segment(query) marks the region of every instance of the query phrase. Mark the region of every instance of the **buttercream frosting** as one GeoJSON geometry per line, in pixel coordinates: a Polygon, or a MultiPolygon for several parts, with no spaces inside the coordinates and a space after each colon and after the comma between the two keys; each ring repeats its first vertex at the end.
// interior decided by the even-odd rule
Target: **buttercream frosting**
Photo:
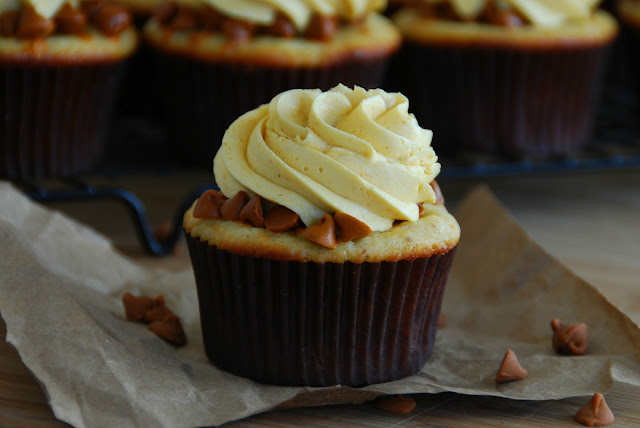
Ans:
{"type": "Polygon", "coordinates": [[[418,203],[434,203],[436,198],[429,183],[440,173],[440,165],[431,145],[432,132],[419,126],[414,116],[408,112],[409,102],[401,93],[388,93],[380,89],[368,90],[357,87],[352,89],[340,85],[328,91],[295,89],[281,93],[270,102],[240,117],[228,129],[214,161],[214,171],[216,182],[225,196],[231,197],[241,190],[251,195],[258,194],[267,200],[295,211],[306,226],[316,224],[323,215],[343,212],[365,223],[375,232],[390,229],[396,219],[415,221],[419,218],[418,203]]]}
{"type": "Polygon", "coordinates": [[[78,7],[79,0],[0,0],[0,13],[7,11],[19,9],[23,5],[31,5],[39,15],[47,19],[54,17],[63,5],[67,3],[74,7],[78,7]]]}
{"type": "Polygon", "coordinates": [[[529,24],[546,27],[556,27],[571,21],[588,19],[599,4],[601,0],[421,0],[427,4],[443,4],[447,3],[451,6],[451,10],[462,20],[473,20],[481,13],[490,1],[495,1],[498,7],[507,10],[512,9],[528,20],[529,24]]]}
{"type": "Polygon", "coordinates": [[[178,0],[178,3],[193,5],[198,3],[208,5],[217,11],[228,17],[251,22],[260,25],[272,25],[278,13],[286,15],[295,26],[298,31],[303,31],[307,26],[312,16],[316,14],[338,17],[347,20],[354,20],[371,12],[383,10],[386,6],[386,0],[232,0],[178,0]]]}

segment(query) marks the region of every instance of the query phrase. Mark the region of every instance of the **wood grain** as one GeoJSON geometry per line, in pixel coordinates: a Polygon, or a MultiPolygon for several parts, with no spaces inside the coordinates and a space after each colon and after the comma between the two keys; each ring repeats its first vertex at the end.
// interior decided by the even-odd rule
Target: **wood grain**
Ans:
{"type": "MultiPolygon", "coordinates": [[[[636,322],[640,321],[640,170],[594,172],[471,179],[439,180],[450,208],[454,208],[468,190],[481,181],[488,184],[532,238],[551,254],[575,272],[596,286],[603,294],[636,322]]],[[[274,411],[227,424],[228,428],[263,427],[479,427],[576,427],[575,413],[589,399],[584,397],[555,401],[519,401],[488,397],[471,397],[450,393],[413,395],[418,406],[411,414],[399,415],[378,410],[372,402],[356,405],[343,405],[274,411]]],[[[55,419],[40,385],[24,365],[13,347],[4,341],[0,345],[0,427],[61,427],[69,425],[55,419]]],[[[175,173],[149,173],[106,178],[90,177],[92,183],[126,188],[138,195],[146,206],[152,225],[159,225],[174,215],[175,208],[193,189],[212,180],[209,172],[190,171],[175,173]]],[[[147,258],[142,252],[124,209],[111,202],[55,204],[52,208],[61,210],[111,237],[120,250],[148,265],[179,269],[189,263],[184,242],[180,242],[173,256],[160,259],[147,258]]],[[[640,427],[640,395],[624,385],[619,385],[606,394],[607,402],[616,416],[615,427],[640,427]]],[[[0,320],[0,338],[6,335],[5,323],[0,320]]]]}

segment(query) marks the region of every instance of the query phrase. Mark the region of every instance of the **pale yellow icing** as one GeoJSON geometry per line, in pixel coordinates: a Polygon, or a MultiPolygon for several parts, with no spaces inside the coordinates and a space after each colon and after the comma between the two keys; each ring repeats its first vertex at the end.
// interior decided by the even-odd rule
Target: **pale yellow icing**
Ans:
{"type": "Polygon", "coordinates": [[[379,89],[368,91],[358,87],[351,89],[340,85],[327,92],[316,90],[291,90],[278,95],[269,103],[240,117],[228,129],[214,161],[215,179],[222,192],[229,197],[241,190],[260,195],[271,202],[285,206],[296,212],[307,226],[316,223],[322,215],[344,212],[364,222],[375,231],[389,230],[395,220],[418,220],[418,202],[435,203],[435,195],[429,184],[440,172],[440,165],[431,146],[432,132],[419,126],[414,116],[408,112],[408,99],[401,94],[385,92],[379,89]]]}
{"type": "MultiPolygon", "coordinates": [[[[592,16],[593,12],[598,6],[601,0],[496,0],[499,7],[507,9],[511,8],[519,13],[527,19],[531,24],[546,27],[558,27],[568,22],[587,19],[592,16]]],[[[483,10],[489,0],[422,0],[426,3],[434,4],[443,3],[449,3],[456,14],[463,20],[471,20],[477,17],[479,13],[483,10]]]]}
{"type": "Polygon", "coordinates": [[[224,15],[236,19],[248,21],[260,25],[269,25],[273,23],[277,14],[282,13],[288,17],[299,31],[303,31],[307,26],[311,17],[315,14],[334,16],[347,20],[353,20],[375,11],[380,11],[386,7],[386,0],[232,0],[177,0],[180,2],[193,5],[194,3],[207,4],[224,15]]]}
{"type": "Polygon", "coordinates": [[[0,13],[6,11],[19,9],[23,5],[32,5],[38,14],[43,17],[49,19],[55,16],[56,14],[65,3],[68,3],[74,7],[77,7],[79,0],[0,0],[0,13]]]}

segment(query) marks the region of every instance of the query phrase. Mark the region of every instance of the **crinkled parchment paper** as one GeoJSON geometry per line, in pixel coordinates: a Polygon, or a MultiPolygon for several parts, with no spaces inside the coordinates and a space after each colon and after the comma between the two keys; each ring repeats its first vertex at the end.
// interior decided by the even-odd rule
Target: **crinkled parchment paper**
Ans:
{"type": "Polygon", "coordinates": [[[453,392],[531,400],[556,399],[607,391],[615,381],[640,386],[640,330],[631,320],[610,304],[598,291],[563,267],[528,238],[485,187],[476,188],[461,204],[456,216],[462,227],[462,238],[447,288],[443,308],[448,323],[439,331],[434,353],[419,374],[402,380],[358,389],[341,387],[321,388],[280,387],[261,385],[220,371],[207,362],[201,342],[194,280],[190,267],[178,273],[157,269],[145,269],[118,253],[106,238],[58,213],[43,208],[31,202],[7,183],[0,182],[0,312],[7,325],[7,340],[16,347],[23,361],[44,386],[55,416],[78,427],[148,426],[169,427],[215,425],[275,408],[366,401],[381,394],[453,392]],[[182,318],[190,345],[180,349],[172,348],[141,325],[125,321],[120,297],[127,291],[137,294],[164,295],[168,306],[182,318]],[[556,356],[551,346],[550,320],[555,317],[567,322],[587,322],[590,334],[589,354],[581,357],[556,356]],[[495,373],[507,348],[513,349],[530,374],[525,380],[496,386],[495,373]]]}

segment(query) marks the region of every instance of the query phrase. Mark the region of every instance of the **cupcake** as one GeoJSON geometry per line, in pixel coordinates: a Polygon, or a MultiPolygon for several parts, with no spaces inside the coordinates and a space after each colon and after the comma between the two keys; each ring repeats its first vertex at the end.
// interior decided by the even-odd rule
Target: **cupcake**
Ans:
{"type": "Polygon", "coordinates": [[[630,71],[629,75],[637,95],[636,100],[636,105],[640,104],[640,68],[640,0],[619,0],[616,11],[621,23],[624,36],[624,46],[626,53],[627,65],[630,71]]]}
{"type": "Polygon", "coordinates": [[[516,158],[546,158],[572,154],[590,140],[608,49],[617,37],[619,26],[610,14],[597,8],[597,1],[571,0],[553,1],[526,0],[422,0],[397,12],[392,18],[405,38],[399,66],[410,84],[402,89],[417,99],[416,114],[419,120],[429,123],[437,137],[434,144],[440,153],[455,153],[464,150],[486,153],[497,153],[516,158]]]}
{"type": "Polygon", "coordinates": [[[211,141],[220,141],[227,127],[240,115],[266,102],[282,91],[295,88],[318,88],[326,90],[340,83],[370,87],[379,87],[389,57],[400,47],[400,35],[391,22],[376,12],[384,7],[384,0],[365,0],[361,1],[337,0],[275,2],[267,0],[238,1],[208,0],[170,2],[160,9],[144,28],[144,38],[158,53],[160,77],[167,121],[177,154],[190,161],[213,158],[218,146],[211,141]]]}
{"type": "Polygon", "coordinates": [[[130,26],[132,17],[123,7],[109,1],[33,0],[9,0],[0,2],[0,177],[16,179],[69,176],[90,169],[101,157],[117,86],[125,59],[136,49],[138,35],[130,26]]]}
{"type": "Polygon", "coordinates": [[[430,145],[432,132],[421,128],[408,109],[408,100],[402,94],[338,86],[328,91],[295,89],[278,94],[271,102],[241,116],[228,129],[214,160],[214,175],[220,191],[206,191],[185,214],[183,223],[197,285],[204,346],[211,362],[221,369],[265,384],[314,386],[347,385],[356,387],[398,379],[418,372],[433,350],[442,296],[461,230],[446,208],[435,180],[441,168],[430,145]]]}

